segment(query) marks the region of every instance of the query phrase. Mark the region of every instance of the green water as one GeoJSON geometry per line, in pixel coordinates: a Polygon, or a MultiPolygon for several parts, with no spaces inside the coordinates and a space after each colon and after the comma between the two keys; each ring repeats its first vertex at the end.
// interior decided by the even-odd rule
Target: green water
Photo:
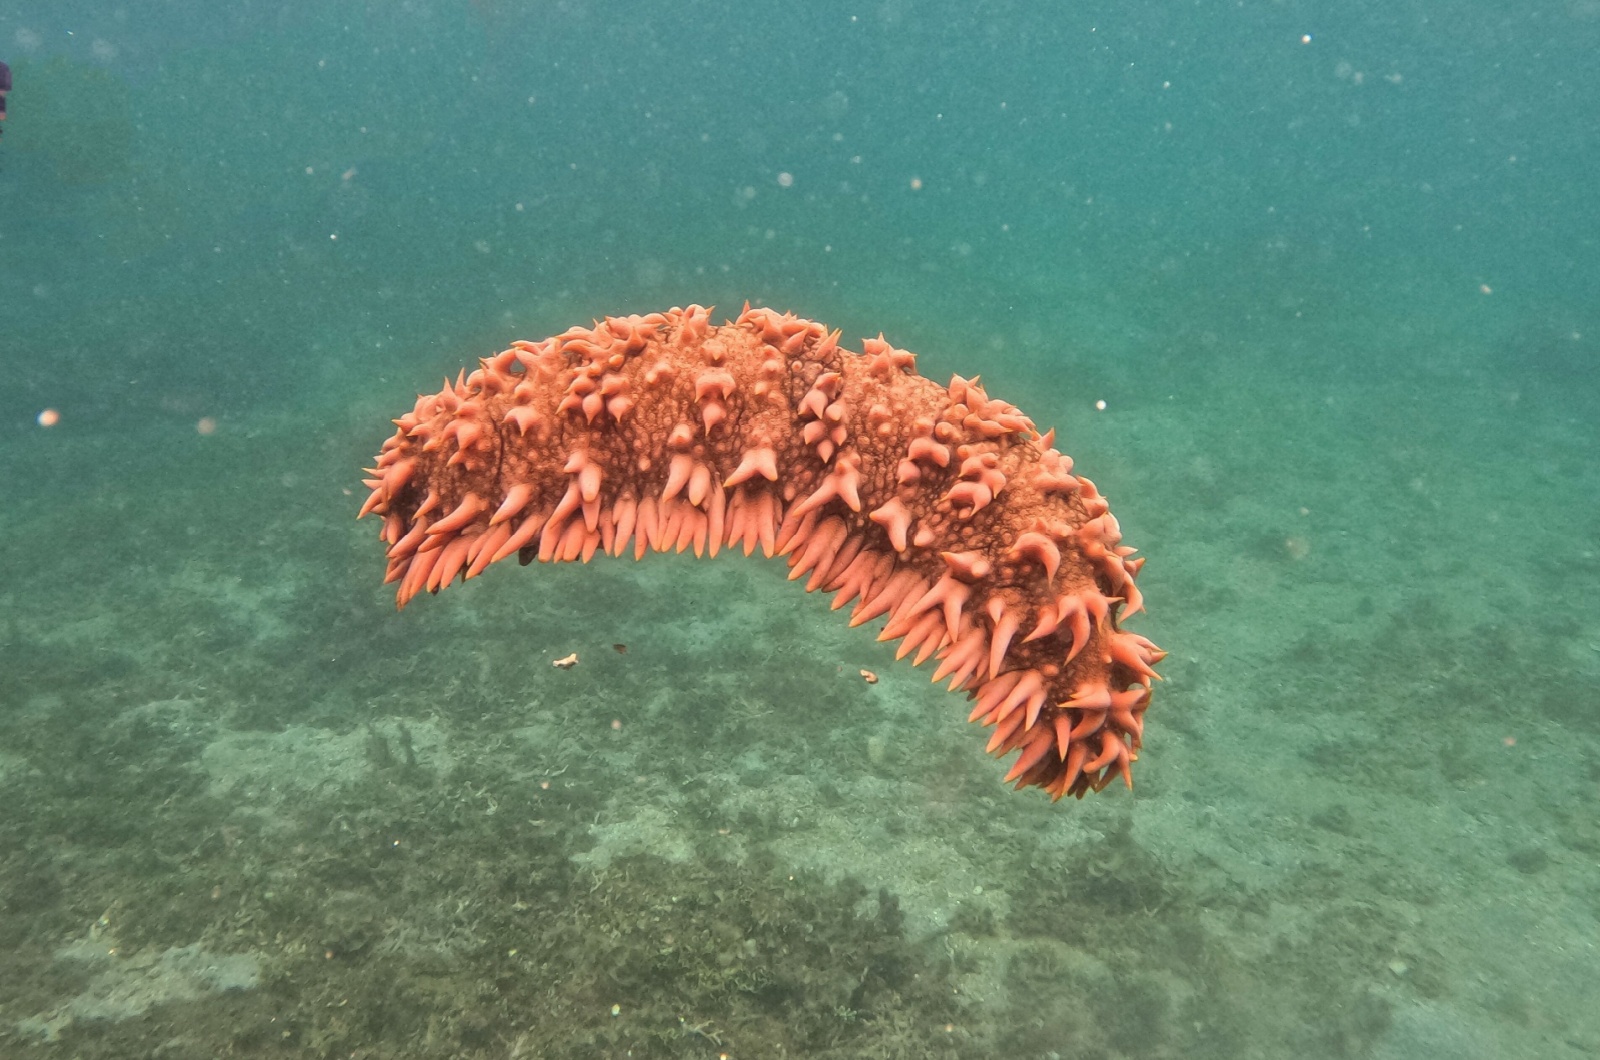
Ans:
{"type": "Polygon", "coordinates": [[[1599,4],[1374,4],[951,4],[329,3],[162,5],[21,0],[0,11],[0,56],[14,71],[0,164],[0,1057],[377,1057],[1566,1058],[1600,1055],[1600,350],[1599,4]],[[417,393],[495,349],[606,315],[749,299],[916,350],[925,375],[974,374],[1037,421],[1099,486],[1147,563],[1136,629],[1168,649],[1131,794],[1118,786],[1080,803],[1007,790],[963,704],[764,562],[732,556],[501,569],[395,614],[375,525],[355,523],[362,468],[417,393]]]}

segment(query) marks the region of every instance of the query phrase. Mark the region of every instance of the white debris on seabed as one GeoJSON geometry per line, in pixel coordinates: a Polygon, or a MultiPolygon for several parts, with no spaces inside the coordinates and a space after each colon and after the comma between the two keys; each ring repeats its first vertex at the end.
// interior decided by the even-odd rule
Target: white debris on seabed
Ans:
{"type": "Polygon", "coordinates": [[[56,952],[58,961],[74,963],[92,974],[81,993],[51,1010],[19,1021],[15,1028],[21,1036],[53,1043],[74,1024],[90,1022],[116,1022],[138,1016],[164,1002],[196,1000],[207,995],[256,988],[260,977],[260,962],[250,954],[212,954],[196,944],[124,956],[110,939],[93,932],[90,937],[69,944],[56,952]]]}

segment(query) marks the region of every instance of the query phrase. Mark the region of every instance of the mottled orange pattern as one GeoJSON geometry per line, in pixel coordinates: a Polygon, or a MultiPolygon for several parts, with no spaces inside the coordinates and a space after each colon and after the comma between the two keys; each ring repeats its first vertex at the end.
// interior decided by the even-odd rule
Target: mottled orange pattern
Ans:
{"type": "Polygon", "coordinates": [[[834,608],[852,604],[851,625],[887,615],[880,640],[899,640],[898,655],[939,662],[934,676],[975,700],[971,718],[993,728],[991,753],[1019,752],[1005,780],[1075,797],[1132,773],[1160,650],[1118,623],[1142,607],[1134,560],[1103,497],[1019,410],[957,375],[946,388],[916,373],[914,356],[877,337],[851,353],[822,324],[748,305],[737,320],[716,327],[705,308],[691,307],[579,326],[542,342],[518,342],[435,394],[422,396],[381,449],[361,514],[377,513],[400,606],[511,555],[548,562],[672,549],[714,555],[725,546],[787,557],[792,579],[836,594],[834,608]]]}

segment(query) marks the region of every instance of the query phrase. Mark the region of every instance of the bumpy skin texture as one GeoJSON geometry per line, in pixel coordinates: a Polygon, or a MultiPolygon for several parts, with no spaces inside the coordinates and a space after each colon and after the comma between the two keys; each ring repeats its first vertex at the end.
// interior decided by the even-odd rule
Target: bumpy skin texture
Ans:
{"type": "Polygon", "coordinates": [[[543,342],[517,342],[399,418],[366,482],[372,492],[360,514],[378,513],[399,605],[516,554],[523,563],[693,548],[697,556],[732,546],[787,557],[792,579],[835,593],[834,609],[853,603],[851,625],[887,615],[879,640],[900,640],[897,656],[940,662],[933,676],[976,701],[970,718],[993,728],[990,752],[1020,751],[1005,780],[1079,797],[1121,775],[1129,785],[1160,649],[1118,623],[1143,605],[1134,581],[1143,560],[1132,559],[1104,499],[1018,410],[957,375],[947,388],[916,374],[913,355],[872,338],[853,354],[819,323],[748,306],[736,321],[713,327],[707,309],[691,307],[580,326],[543,342]]]}

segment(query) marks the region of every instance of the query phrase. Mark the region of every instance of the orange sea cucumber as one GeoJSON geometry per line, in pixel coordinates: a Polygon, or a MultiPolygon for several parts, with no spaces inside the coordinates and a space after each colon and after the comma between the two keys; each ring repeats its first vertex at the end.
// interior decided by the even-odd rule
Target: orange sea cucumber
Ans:
{"type": "Polygon", "coordinates": [[[697,556],[733,546],[783,557],[808,590],[835,591],[834,609],[853,603],[851,625],[887,615],[879,640],[901,640],[896,656],[939,660],[934,676],[976,700],[970,718],[993,728],[990,752],[1020,751],[1005,780],[1079,797],[1120,775],[1129,785],[1160,649],[1118,624],[1143,606],[1134,580],[1140,568],[1101,495],[1019,410],[957,375],[946,388],[915,373],[915,357],[877,337],[853,354],[822,324],[748,305],[736,321],[713,326],[708,309],[694,306],[576,327],[543,342],[518,342],[415,404],[381,448],[361,514],[378,513],[399,605],[510,556],[551,562],[692,548],[697,556]]]}

